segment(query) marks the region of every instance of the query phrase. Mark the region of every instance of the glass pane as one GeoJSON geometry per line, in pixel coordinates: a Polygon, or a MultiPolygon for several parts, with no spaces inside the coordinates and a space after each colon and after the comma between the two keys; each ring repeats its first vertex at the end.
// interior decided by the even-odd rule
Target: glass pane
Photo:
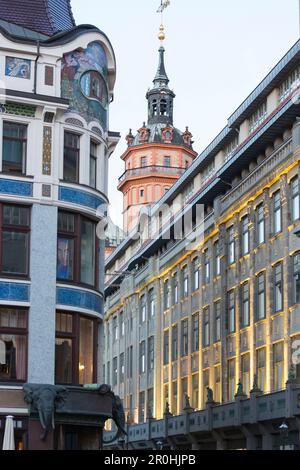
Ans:
{"type": "Polygon", "coordinates": [[[59,212],[58,217],[58,231],[63,232],[74,233],[75,229],[75,217],[74,215],[69,213],[59,212]]]}
{"type": "Polygon", "coordinates": [[[90,185],[91,187],[96,188],[96,158],[92,157],[90,157],[90,185]]]}
{"type": "Polygon", "coordinates": [[[66,181],[73,182],[78,182],[78,152],[77,150],[73,150],[69,148],[65,148],[64,155],[64,178],[66,181]]]}
{"type": "Polygon", "coordinates": [[[21,124],[11,123],[6,122],[3,126],[3,171],[10,171],[20,173],[25,173],[26,140],[27,126],[21,124]]]}
{"type": "Polygon", "coordinates": [[[94,341],[94,322],[90,320],[84,318],[80,318],[80,330],[79,353],[79,384],[93,383],[93,363],[94,341]]]}
{"type": "Polygon", "coordinates": [[[74,255],[74,240],[66,239],[62,238],[58,238],[57,259],[57,278],[65,280],[73,280],[74,255]]]}
{"type": "Polygon", "coordinates": [[[6,225],[12,225],[29,226],[29,208],[22,207],[9,205],[4,205],[3,208],[3,223],[6,225]]]}
{"type": "Polygon", "coordinates": [[[72,321],[73,319],[72,314],[58,313],[56,315],[56,331],[58,331],[64,333],[72,333],[73,329],[72,326],[73,322],[72,321]]]}
{"type": "Polygon", "coordinates": [[[27,341],[26,336],[5,334],[0,334],[0,380],[26,380],[26,365],[27,345],[27,341]]]}
{"type": "Polygon", "coordinates": [[[83,219],[81,223],[81,282],[91,285],[95,285],[95,228],[94,223],[83,219]]]}
{"type": "Polygon", "coordinates": [[[72,383],[72,339],[66,339],[56,338],[55,345],[55,383],[68,384],[72,383]]]}
{"type": "Polygon", "coordinates": [[[24,233],[9,231],[3,231],[2,244],[2,273],[18,274],[23,275],[27,274],[28,241],[28,234],[24,233]]]}
{"type": "Polygon", "coordinates": [[[0,311],[0,327],[5,328],[27,328],[27,312],[24,310],[13,309],[5,308],[1,308],[0,311]]]}

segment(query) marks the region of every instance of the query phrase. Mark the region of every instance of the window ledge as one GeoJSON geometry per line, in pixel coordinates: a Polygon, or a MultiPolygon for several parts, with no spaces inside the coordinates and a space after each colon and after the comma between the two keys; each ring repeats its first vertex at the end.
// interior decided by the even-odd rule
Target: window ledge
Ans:
{"type": "Polygon", "coordinates": [[[269,243],[272,243],[278,239],[282,237],[283,237],[283,232],[281,232],[283,231],[279,232],[274,235],[269,239],[269,243]]]}

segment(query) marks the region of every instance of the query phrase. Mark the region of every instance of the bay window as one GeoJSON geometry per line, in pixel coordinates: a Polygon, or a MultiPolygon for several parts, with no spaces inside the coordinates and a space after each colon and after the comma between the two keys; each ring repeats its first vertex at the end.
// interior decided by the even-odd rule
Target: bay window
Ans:
{"type": "Polygon", "coordinates": [[[95,353],[96,343],[97,325],[96,320],[74,313],[57,312],[56,317],[55,363],[55,382],[61,384],[80,384],[91,383],[95,380],[96,366],[95,353]]]}
{"type": "Polygon", "coordinates": [[[27,125],[21,124],[14,122],[7,122],[3,121],[3,139],[2,162],[2,171],[5,172],[23,175],[26,173],[26,159],[27,137],[27,125]]]}
{"type": "Polygon", "coordinates": [[[0,308],[0,381],[20,381],[25,382],[27,374],[27,329],[28,315],[26,309],[6,308],[0,308]]]}
{"type": "Polygon", "coordinates": [[[58,219],[58,235],[57,258],[57,276],[58,280],[69,281],[85,284],[92,286],[96,285],[96,264],[97,259],[96,252],[96,224],[92,221],[83,217],[78,214],[63,212],[59,212],[58,219]]]}

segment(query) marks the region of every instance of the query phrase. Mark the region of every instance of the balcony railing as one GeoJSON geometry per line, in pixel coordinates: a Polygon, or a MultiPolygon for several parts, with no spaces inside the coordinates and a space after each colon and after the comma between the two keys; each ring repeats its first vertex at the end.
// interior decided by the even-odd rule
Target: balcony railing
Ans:
{"type": "Polygon", "coordinates": [[[126,179],[131,177],[142,176],[150,174],[157,174],[181,176],[186,170],[186,168],[179,167],[163,166],[158,165],[154,165],[152,166],[148,166],[135,168],[126,170],[123,174],[119,179],[119,184],[123,182],[126,179]]]}

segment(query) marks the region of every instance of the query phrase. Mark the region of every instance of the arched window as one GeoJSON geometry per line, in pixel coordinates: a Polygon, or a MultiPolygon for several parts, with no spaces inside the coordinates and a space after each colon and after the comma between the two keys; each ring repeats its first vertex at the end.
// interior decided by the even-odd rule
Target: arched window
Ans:
{"type": "Polygon", "coordinates": [[[163,116],[165,116],[167,112],[167,103],[166,99],[161,99],[160,104],[160,114],[163,116]]]}
{"type": "Polygon", "coordinates": [[[152,114],[153,116],[157,116],[157,101],[155,98],[152,102],[152,114]]]}
{"type": "Polygon", "coordinates": [[[84,73],[81,79],[81,87],[83,92],[87,97],[98,100],[103,106],[106,106],[108,102],[108,96],[107,89],[105,81],[99,73],[95,71],[90,71],[85,73],[84,73]]]}

